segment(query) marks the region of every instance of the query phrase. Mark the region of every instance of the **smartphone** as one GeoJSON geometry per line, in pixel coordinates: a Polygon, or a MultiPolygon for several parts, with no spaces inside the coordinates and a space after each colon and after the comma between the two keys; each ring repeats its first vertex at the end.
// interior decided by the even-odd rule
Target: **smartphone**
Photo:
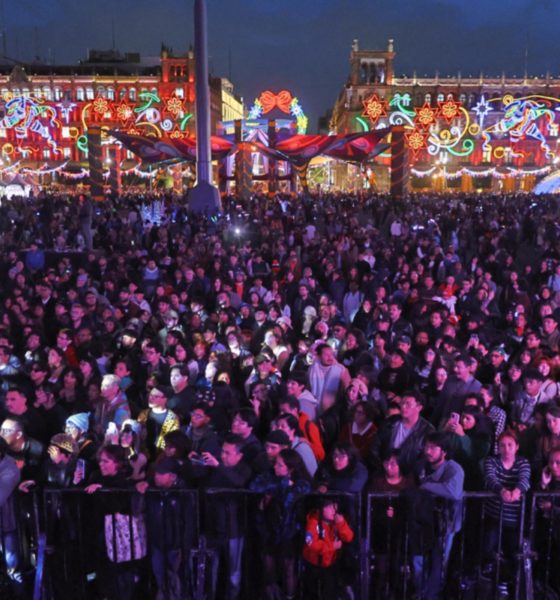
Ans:
{"type": "Polygon", "coordinates": [[[205,463],[204,459],[200,456],[193,456],[191,459],[191,463],[194,465],[200,466],[204,466],[206,464],[205,463]]]}
{"type": "Polygon", "coordinates": [[[452,412],[450,416],[450,421],[453,423],[458,424],[459,422],[460,416],[458,413],[454,412],[452,412]]]}
{"type": "Polygon", "coordinates": [[[85,477],[86,463],[84,459],[78,459],[76,465],[75,476],[78,481],[84,481],[85,477]]]}

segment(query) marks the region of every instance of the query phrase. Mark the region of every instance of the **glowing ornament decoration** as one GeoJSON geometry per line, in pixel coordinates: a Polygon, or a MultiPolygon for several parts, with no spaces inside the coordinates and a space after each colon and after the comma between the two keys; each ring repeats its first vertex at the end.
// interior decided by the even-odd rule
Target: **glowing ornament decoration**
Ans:
{"type": "Polygon", "coordinates": [[[362,102],[364,109],[362,116],[365,116],[369,118],[374,126],[380,118],[388,116],[388,103],[384,100],[380,100],[376,93],[368,99],[362,102]]]}
{"type": "Polygon", "coordinates": [[[259,119],[273,110],[277,108],[283,113],[292,115],[296,120],[297,129],[299,134],[305,134],[308,124],[308,119],[303,110],[299,102],[298,98],[293,96],[289,90],[283,90],[276,94],[270,90],[266,90],[256,99],[248,115],[248,119],[259,119]]]}
{"type": "Polygon", "coordinates": [[[123,124],[129,121],[134,115],[132,107],[126,102],[121,102],[116,108],[115,110],[117,117],[123,124]]]}
{"type": "Polygon", "coordinates": [[[408,133],[405,133],[405,140],[406,138],[408,148],[410,149],[415,156],[422,150],[426,148],[427,134],[426,134],[416,129],[408,133]]]}
{"type": "Polygon", "coordinates": [[[55,105],[58,107],[60,113],[66,124],[69,124],[70,116],[72,112],[78,105],[75,103],[66,100],[55,105]]]}
{"type": "Polygon", "coordinates": [[[419,108],[415,108],[416,116],[414,120],[416,125],[426,130],[436,123],[438,114],[438,110],[433,108],[426,102],[423,106],[419,108]]]}
{"type": "Polygon", "coordinates": [[[443,119],[445,119],[448,124],[460,116],[461,106],[462,106],[461,102],[449,99],[443,102],[438,102],[439,109],[439,113],[443,119]]]}
{"type": "Polygon", "coordinates": [[[106,113],[110,112],[109,107],[109,103],[106,98],[101,97],[97,97],[92,103],[92,107],[94,112],[101,115],[105,115],[106,113]]]}
{"type": "Polygon", "coordinates": [[[473,112],[477,115],[479,122],[481,128],[483,123],[485,118],[492,110],[490,103],[486,100],[483,94],[477,104],[472,108],[473,112]]]}
{"type": "Polygon", "coordinates": [[[167,101],[166,106],[167,111],[171,113],[172,115],[177,116],[184,111],[183,104],[180,99],[176,97],[172,97],[167,101]]]}

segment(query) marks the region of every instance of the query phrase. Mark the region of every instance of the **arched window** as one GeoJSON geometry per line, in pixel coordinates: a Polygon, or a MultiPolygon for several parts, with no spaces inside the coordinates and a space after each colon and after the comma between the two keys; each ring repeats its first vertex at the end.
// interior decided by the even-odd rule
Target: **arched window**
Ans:
{"type": "Polygon", "coordinates": [[[424,102],[431,105],[432,100],[432,96],[430,93],[426,93],[424,97],[424,102]]]}
{"type": "Polygon", "coordinates": [[[52,100],[52,91],[50,87],[46,86],[44,86],[43,89],[43,95],[45,99],[49,101],[52,100]]]}
{"type": "Polygon", "coordinates": [[[108,87],[107,90],[107,99],[112,100],[116,99],[115,98],[115,91],[113,87],[108,87]]]}
{"type": "Polygon", "coordinates": [[[54,90],[54,99],[57,101],[62,100],[63,95],[62,90],[60,87],[56,87],[54,90]]]}
{"type": "Polygon", "coordinates": [[[95,90],[91,87],[87,87],[89,88],[86,88],[86,100],[93,100],[95,96],[94,91],[95,90]]]}
{"type": "Polygon", "coordinates": [[[85,99],[85,95],[84,90],[82,87],[78,87],[76,90],[76,100],[79,101],[84,101],[85,99]]]}
{"type": "Polygon", "coordinates": [[[439,93],[437,96],[437,101],[439,102],[443,102],[445,99],[445,97],[443,93],[439,93]]]}
{"type": "Polygon", "coordinates": [[[131,101],[135,101],[136,99],[136,89],[131,87],[129,90],[129,98],[131,101]]]}

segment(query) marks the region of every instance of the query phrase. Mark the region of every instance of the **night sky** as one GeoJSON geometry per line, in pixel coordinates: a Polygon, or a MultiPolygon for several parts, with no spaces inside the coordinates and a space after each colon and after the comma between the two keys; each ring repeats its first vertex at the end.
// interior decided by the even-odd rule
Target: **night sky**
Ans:
{"type": "MultiPolygon", "coordinates": [[[[554,76],[560,76],[560,2],[555,0],[208,0],[210,68],[214,75],[231,76],[237,91],[249,107],[262,89],[292,89],[310,118],[310,131],[315,132],[317,118],[332,106],[349,73],[348,61],[352,40],[358,37],[361,48],[386,48],[387,38],[394,37],[397,56],[395,74],[444,74],[478,75],[481,70],[488,75],[523,75],[527,49],[529,74],[540,75],[549,70],[554,76]]],[[[117,49],[129,52],[139,51],[144,55],[158,55],[162,41],[179,53],[184,52],[192,41],[192,0],[0,0],[7,37],[7,55],[27,62],[38,55],[44,62],[73,63],[86,56],[88,48],[108,49],[112,47],[112,20],[117,49]]]]}

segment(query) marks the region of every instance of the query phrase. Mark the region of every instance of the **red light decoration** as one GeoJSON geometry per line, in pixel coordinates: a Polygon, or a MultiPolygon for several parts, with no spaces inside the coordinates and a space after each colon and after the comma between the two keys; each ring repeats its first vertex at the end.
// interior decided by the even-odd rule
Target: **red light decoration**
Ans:
{"type": "Polygon", "coordinates": [[[388,116],[387,112],[388,108],[388,103],[384,100],[378,98],[377,94],[375,94],[367,100],[363,101],[364,111],[361,115],[368,117],[374,126],[379,119],[379,118],[388,116]]]}
{"type": "Polygon", "coordinates": [[[167,101],[166,106],[167,111],[176,116],[180,113],[184,111],[183,103],[180,99],[174,96],[167,101]]]}
{"type": "Polygon", "coordinates": [[[124,124],[130,120],[133,116],[133,109],[129,104],[125,102],[121,102],[118,106],[117,104],[115,111],[118,119],[124,124]]]}
{"type": "Polygon", "coordinates": [[[266,114],[270,112],[276,107],[286,114],[290,114],[290,108],[293,98],[291,92],[287,90],[283,90],[276,94],[269,90],[260,93],[259,100],[262,106],[262,114],[266,114]]]}
{"type": "Polygon", "coordinates": [[[415,124],[420,127],[424,129],[429,129],[429,127],[436,123],[437,118],[438,114],[438,110],[431,107],[426,101],[423,106],[419,108],[415,108],[416,116],[414,120],[415,124]]]}
{"type": "Polygon", "coordinates": [[[410,149],[415,156],[423,149],[427,148],[427,141],[428,135],[421,131],[415,129],[409,133],[406,133],[405,136],[407,143],[408,148],[410,149]]]}
{"type": "Polygon", "coordinates": [[[462,104],[461,102],[452,100],[447,100],[443,102],[438,102],[440,114],[449,124],[456,118],[460,115],[460,111],[462,104]]]}
{"type": "Polygon", "coordinates": [[[109,103],[106,98],[101,97],[97,97],[93,102],[92,106],[95,113],[103,115],[109,111],[109,103]]]}

